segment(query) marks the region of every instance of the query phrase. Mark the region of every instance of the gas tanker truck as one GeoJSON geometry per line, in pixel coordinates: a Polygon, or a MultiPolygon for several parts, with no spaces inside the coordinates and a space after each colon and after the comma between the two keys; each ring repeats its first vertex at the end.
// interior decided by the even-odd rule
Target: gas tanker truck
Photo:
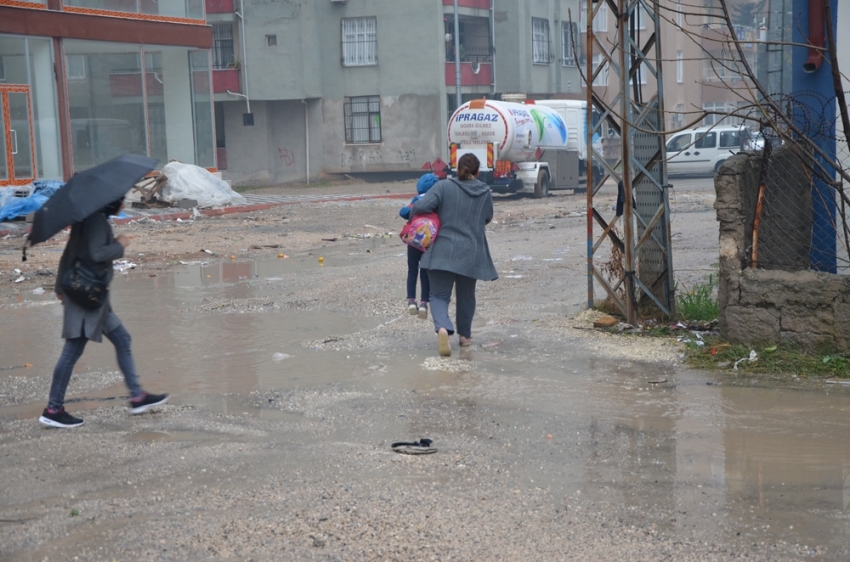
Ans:
{"type": "MultiPolygon", "coordinates": [[[[589,156],[586,144],[586,102],[573,100],[543,100],[520,103],[479,99],[465,103],[456,110],[449,120],[448,133],[451,172],[456,174],[458,160],[463,154],[474,153],[481,163],[479,179],[490,185],[493,191],[501,193],[532,192],[536,198],[547,197],[549,189],[573,189],[578,191],[587,189],[587,160],[589,156]]],[[[594,163],[592,176],[601,178],[602,168],[594,163]]],[[[596,149],[601,152],[601,141],[596,149]]]]}

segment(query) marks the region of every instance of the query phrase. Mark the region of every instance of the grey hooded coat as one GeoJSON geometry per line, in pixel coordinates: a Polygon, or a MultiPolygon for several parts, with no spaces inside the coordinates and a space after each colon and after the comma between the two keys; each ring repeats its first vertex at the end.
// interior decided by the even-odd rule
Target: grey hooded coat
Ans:
{"type": "Polygon", "coordinates": [[[475,279],[488,281],[497,279],[498,275],[491,257],[485,233],[485,226],[492,220],[494,211],[492,198],[489,186],[477,179],[459,180],[453,178],[438,182],[414,204],[411,211],[412,215],[434,212],[438,215],[441,225],[435,241],[422,257],[420,268],[447,271],[475,279]]]}
{"type": "MultiPolygon", "coordinates": [[[[110,284],[113,277],[112,261],[121,258],[124,254],[124,247],[116,241],[106,216],[101,212],[96,212],[80,223],[75,224],[72,228],[70,237],[60,261],[57,277],[54,289],[57,294],[62,294],[60,280],[75,258],[84,258],[96,263],[98,267],[106,271],[110,284]]],[[[94,310],[88,310],[63,297],[62,301],[64,309],[62,339],[72,339],[83,336],[92,341],[101,342],[103,333],[108,333],[120,326],[122,322],[112,311],[108,296],[104,304],[94,310]]]]}

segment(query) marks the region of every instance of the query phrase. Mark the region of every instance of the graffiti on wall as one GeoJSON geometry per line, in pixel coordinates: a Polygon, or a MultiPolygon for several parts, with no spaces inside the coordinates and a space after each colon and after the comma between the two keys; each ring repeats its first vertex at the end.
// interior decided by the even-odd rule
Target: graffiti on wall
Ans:
{"type": "Polygon", "coordinates": [[[350,154],[344,152],[340,154],[340,166],[342,167],[359,166],[383,162],[384,157],[382,151],[378,150],[361,150],[350,154]]]}
{"type": "Polygon", "coordinates": [[[284,162],[287,167],[293,165],[295,161],[295,157],[293,152],[286,148],[277,147],[279,154],[280,160],[284,162]]]}

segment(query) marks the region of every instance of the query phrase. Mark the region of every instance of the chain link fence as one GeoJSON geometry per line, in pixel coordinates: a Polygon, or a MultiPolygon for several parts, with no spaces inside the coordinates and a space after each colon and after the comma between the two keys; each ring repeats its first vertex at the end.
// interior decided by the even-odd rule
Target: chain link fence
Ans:
{"type": "Polygon", "coordinates": [[[846,220],[850,201],[845,188],[850,177],[850,148],[843,132],[836,133],[836,98],[826,99],[815,93],[804,92],[789,96],[774,96],[769,104],[755,104],[746,116],[756,131],[749,144],[761,161],[757,177],[752,179],[759,188],[748,195],[747,208],[755,209],[752,224],[752,236],[748,251],[750,267],[791,271],[813,270],[848,275],[850,271],[848,252],[850,245],[850,226],[846,220]]]}

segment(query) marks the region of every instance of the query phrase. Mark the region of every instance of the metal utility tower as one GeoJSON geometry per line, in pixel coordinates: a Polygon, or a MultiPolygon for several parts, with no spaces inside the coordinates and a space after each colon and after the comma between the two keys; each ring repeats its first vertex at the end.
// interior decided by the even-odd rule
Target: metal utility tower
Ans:
{"type": "MultiPolygon", "coordinates": [[[[630,324],[635,324],[639,316],[660,314],[667,317],[673,317],[675,307],[665,142],[664,135],[663,85],[660,22],[657,0],[579,0],[587,3],[587,62],[586,66],[588,107],[587,146],[592,147],[593,159],[602,164],[605,172],[587,192],[588,247],[587,252],[588,308],[594,307],[594,278],[630,324]],[[608,222],[597,207],[598,194],[609,177],[621,184],[624,197],[623,212],[608,222]],[[593,144],[594,134],[602,138],[603,121],[617,133],[622,142],[621,158],[613,164],[606,161],[593,144]],[[593,32],[593,21],[603,1],[616,16],[616,36],[608,38],[607,45],[593,32]],[[607,238],[622,254],[622,268],[612,267],[608,277],[599,267],[611,257],[602,255],[595,259],[607,238]],[[606,64],[616,78],[616,85],[606,87],[607,100],[592,87],[599,73],[607,72],[606,64]],[[622,239],[613,229],[622,220],[622,239]],[[598,224],[602,230],[596,237],[593,224],[598,224]],[[639,18],[645,18],[645,30],[640,29],[639,18]],[[641,84],[643,76],[654,89],[641,84]],[[598,120],[593,118],[594,109],[599,115],[598,120]],[[644,100],[644,88],[650,92],[644,100]]],[[[591,177],[591,159],[588,159],[588,177],[591,177]]]]}

